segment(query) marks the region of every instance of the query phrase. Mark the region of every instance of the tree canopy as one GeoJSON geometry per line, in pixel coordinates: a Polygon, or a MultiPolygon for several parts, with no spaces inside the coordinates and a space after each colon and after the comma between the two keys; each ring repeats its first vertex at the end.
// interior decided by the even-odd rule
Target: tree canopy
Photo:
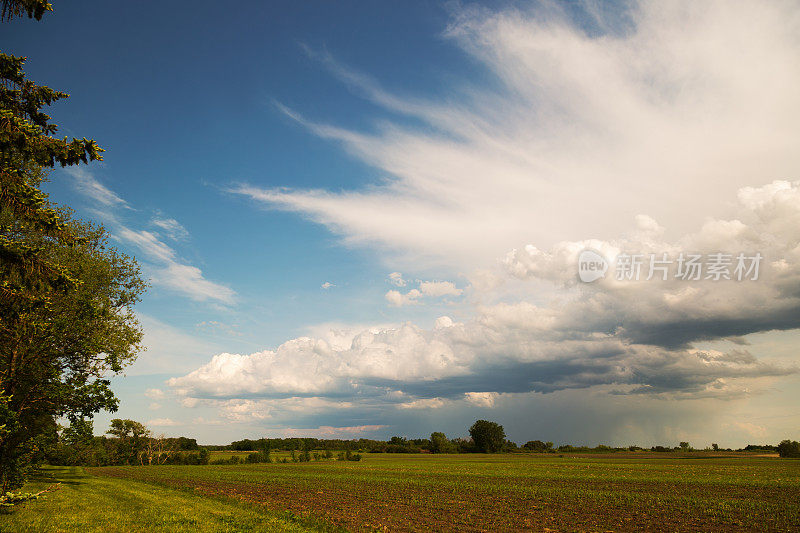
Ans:
{"type": "Polygon", "coordinates": [[[780,456],[781,457],[796,458],[800,458],[800,442],[793,441],[786,439],[788,440],[784,440],[778,445],[777,450],[780,456]]]}
{"type": "Polygon", "coordinates": [[[0,21],[5,21],[10,20],[15,17],[26,15],[30,18],[41,19],[45,12],[52,11],[52,5],[46,0],[2,0],[2,9],[0,12],[0,21]]]}
{"type": "Polygon", "coordinates": [[[470,427],[469,432],[477,448],[484,453],[493,453],[501,451],[505,443],[506,437],[503,426],[491,421],[483,420],[478,420],[470,427]]]}

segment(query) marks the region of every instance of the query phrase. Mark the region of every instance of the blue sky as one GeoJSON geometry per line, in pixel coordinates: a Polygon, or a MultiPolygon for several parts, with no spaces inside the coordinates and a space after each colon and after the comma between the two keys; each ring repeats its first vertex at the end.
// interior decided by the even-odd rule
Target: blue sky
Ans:
{"type": "MultiPolygon", "coordinates": [[[[149,349],[114,384],[122,403],[118,416],[145,421],[157,432],[195,436],[202,442],[224,443],[243,437],[290,435],[357,437],[420,436],[438,430],[457,437],[478,417],[500,421],[514,440],[620,444],[774,442],[800,433],[800,414],[781,406],[797,404],[798,238],[798,128],[791,119],[800,111],[796,5],[778,2],[762,9],[742,4],[584,2],[465,4],[451,2],[251,4],[229,11],[212,2],[152,4],[61,3],[41,22],[17,21],[4,27],[3,51],[26,56],[29,78],[72,94],[50,110],[61,134],[95,138],[106,150],[103,163],[54,173],[47,189],[54,199],[107,226],[117,246],[138,258],[153,285],[137,309],[149,349]],[[658,253],[760,252],[766,257],[760,280],[751,283],[663,282],[575,284],[578,251],[589,246],[611,256],[622,250],[658,253]]],[[[113,415],[100,414],[98,433],[113,415]]]]}
{"type": "MultiPolygon", "coordinates": [[[[308,322],[365,320],[386,314],[379,297],[369,307],[346,305],[335,291],[320,292],[320,285],[329,279],[340,285],[357,292],[366,300],[383,289],[385,270],[368,251],[340,248],[325,230],[294,215],[259,209],[224,191],[233,184],[245,181],[267,187],[296,187],[348,189],[379,180],[381,175],[343,154],[339,148],[308,134],[276,109],[275,102],[297,106],[348,127],[365,125],[374,112],[304,52],[304,45],[336,49],[382,73],[404,80],[412,72],[424,79],[417,61],[422,48],[438,48],[444,57],[455,56],[434,32],[433,12],[445,23],[443,7],[421,6],[427,17],[415,16],[407,9],[367,14],[362,6],[345,11],[321,5],[295,10],[272,10],[256,4],[238,14],[220,14],[215,3],[200,4],[188,9],[177,4],[155,16],[146,8],[84,4],[83,9],[63,6],[42,22],[13,24],[10,44],[28,56],[28,76],[71,93],[71,98],[52,109],[63,134],[94,137],[107,150],[104,163],[91,169],[92,175],[137,211],[122,211],[126,219],[152,230],[149,218],[177,219],[192,235],[175,245],[189,263],[200,266],[209,280],[236,280],[237,302],[250,304],[242,325],[258,336],[250,342],[274,344],[298,333],[308,322]],[[364,55],[364,42],[382,42],[382,51],[364,55]],[[336,30],[347,25],[360,29],[355,33],[336,30]],[[130,25],[130,19],[149,17],[150,21],[130,25]]],[[[185,328],[207,318],[208,309],[188,307],[170,294],[153,291],[138,309],[155,317],[169,317],[169,323],[185,328]]],[[[80,208],[91,204],[59,171],[48,189],[57,199],[80,208]]],[[[431,76],[447,76],[432,62],[427,68],[431,76]]],[[[450,71],[469,68],[463,58],[450,71]]]]}

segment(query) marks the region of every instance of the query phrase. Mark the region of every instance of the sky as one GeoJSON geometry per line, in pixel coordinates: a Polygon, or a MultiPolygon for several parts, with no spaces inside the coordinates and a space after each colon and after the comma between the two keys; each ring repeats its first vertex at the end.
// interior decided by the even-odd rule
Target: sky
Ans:
{"type": "Polygon", "coordinates": [[[136,310],[147,348],[113,383],[121,409],[96,416],[95,432],[101,434],[112,417],[139,419],[156,432],[220,445],[243,438],[290,436],[349,438],[422,437],[438,430],[459,438],[477,418],[498,421],[518,444],[537,439],[563,444],[741,446],[800,437],[800,150],[800,7],[794,1],[546,2],[244,2],[227,11],[214,2],[87,2],[58,2],[42,22],[19,20],[3,25],[2,51],[25,56],[28,78],[72,95],[49,109],[60,135],[93,138],[105,149],[104,162],[53,171],[46,189],[52,199],[107,227],[114,245],[137,259],[151,286],[136,310]],[[599,278],[584,280],[586,249],[601,267],[599,278]],[[701,273],[688,272],[691,256],[701,273]]]}

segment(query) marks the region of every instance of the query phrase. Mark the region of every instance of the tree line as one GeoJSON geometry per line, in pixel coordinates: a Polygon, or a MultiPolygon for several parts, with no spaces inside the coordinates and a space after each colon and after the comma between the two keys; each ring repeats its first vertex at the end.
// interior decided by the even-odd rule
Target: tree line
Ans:
{"type": "Polygon", "coordinates": [[[405,437],[393,436],[387,441],[363,438],[347,440],[343,439],[294,438],[273,438],[245,439],[234,441],[230,445],[208,446],[209,450],[247,451],[268,449],[275,450],[346,450],[373,453],[459,453],[500,452],[518,450],[518,445],[506,439],[504,427],[492,421],[478,420],[469,430],[470,438],[456,438],[448,439],[443,432],[433,432],[429,438],[409,439],[405,437]]]}
{"type": "Polygon", "coordinates": [[[197,444],[196,439],[184,437],[166,437],[162,435],[156,435],[142,423],[126,419],[113,419],[107,432],[102,436],[94,436],[92,421],[82,421],[71,424],[53,435],[42,451],[42,461],[55,465],[81,466],[144,465],[182,464],[197,465],[209,463],[209,451],[197,444]]]}
{"type": "MultiPolygon", "coordinates": [[[[360,461],[362,453],[421,453],[444,454],[472,453],[599,453],[649,451],[662,453],[698,451],[687,442],[681,442],[676,446],[655,446],[648,448],[636,446],[615,447],[604,445],[591,447],[566,444],[556,446],[550,441],[532,440],[520,445],[506,438],[504,427],[496,422],[478,419],[468,430],[469,437],[448,438],[443,432],[433,432],[429,438],[410,438],[395,436],[386,441],[371,439],[324,439],[309,437],[242,439],[226,445],[198,445],[195,439],[185,437],[169,438],[155,435],[141,423],[131,420],[114,419],[105,436],[93,436],[91,422],[81,422],[62,428],[45,455],[45,459],[52,464],[100,466],[105,465],[202,464],[268,463],[277,461],[271,454],[276,451],[290,452],[289,456],[282,457],[278,462],[303,462],[331,459],[360,461]],[[209,460],[210,451],[248,452],[244,454],[209,460]]],[[[781,457],[800,457],[800,443],[787,440],[777,445],[749,445],[736,451],[763,452],[778,452],[781,457]]],[[[735,451],[712,444],[708,451],[735,451]]]]}
{"type": "MultiPolygon", "coordinates": [[[[664,453],[699,451],[684,441],[675,446],[657,445],[647,448],[635,445],[616,447],[601,444],[593,447],[589,446],[565,444],[555,446],[552,441],[530,440],[521,445],[507,439],[503,426],[495,422],[484,420],[478,420],[468,429],[469,437],[448,438],[443,432],[433,432],[429,438],[410,438],[394,436],[387,441],[361,438],[349,440],[338,439],[300,438],[273,438],[245,439],[234,441],[227,445],[206,446],[210,450],[248,451],[265,449],[278,450],[348,450],[372,453],[502,453],[522,452],[543,453],[598,453],[648,451],[664,453]]],[[[761,445],[751,444],[739,449],[722,448],[715,443],[702,451],[777,452],[782,457],[800,457],[800,444],[794,441],[786,440],[777,446],[765,444],[761,445]]]]}

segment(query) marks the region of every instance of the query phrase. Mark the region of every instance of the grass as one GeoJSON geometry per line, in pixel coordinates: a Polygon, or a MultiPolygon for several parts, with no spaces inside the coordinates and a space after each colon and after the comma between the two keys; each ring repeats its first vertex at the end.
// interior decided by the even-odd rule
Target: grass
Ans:
{"type": "Polygon", "coordinates": [[[56,483],[60,483],[58,490],[0,514],[0,532],[122,532],[145,531],[185,532],[256,531],[300,532],[329,530],[334,528],[296,518],[286,512],[280,513],[268,511],[262,507],[232,499],[221,499],[194,494],[186,491],[132,480],[88,475],[81,467],[47,467],[42,474],[23,488],[27,492],[36,492],[56,483]]]}

